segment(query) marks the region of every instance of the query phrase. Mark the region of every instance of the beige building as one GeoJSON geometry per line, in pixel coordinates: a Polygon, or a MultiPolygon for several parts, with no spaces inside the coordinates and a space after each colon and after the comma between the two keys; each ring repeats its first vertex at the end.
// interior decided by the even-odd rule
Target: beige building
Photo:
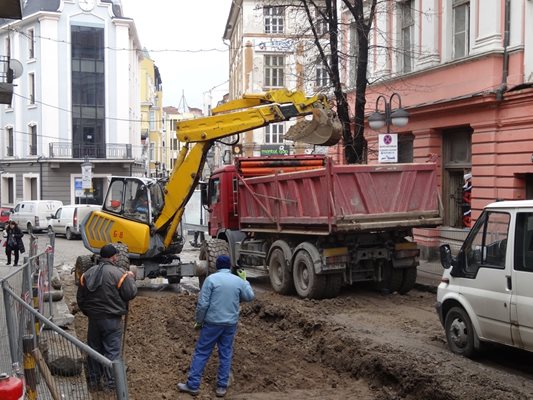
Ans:
{"type": "MultiPolygon", "coordinates": [[[[308,95],[329,89],[329,78],[320,62],[307,25],[307,19],[301,8],[289,6],[281,6],[278,0],[234,0],[231,6],[223,37],[230,44],[229,61],[229,99],[240,98],[245,93],[256,93],[285,87],[291,90],[305,90],[308,95]]],[[[263,128],[253,130],[241,135],[244,156],[258,156],[267,151],[271,154],[274,149],[280,154],[307,152],[311,153],[316,149],[305,146],[296,146],[291,142],[285,142],[283,135],[294,121],[275,124],[271,124],[263,128]]]]}
{"type": "Polygon", "coordinates": [[[146,50],[143,53],[144,57],[140,64],[140,80],[141,88],[140,92],[141,106],[141,136],[144,146],[145,175],[155,177],[164,175],[166,169],[164,152],[163,111],[162,103],[163,101],[162,82],[160,74],[157,67],[146,50]]]}

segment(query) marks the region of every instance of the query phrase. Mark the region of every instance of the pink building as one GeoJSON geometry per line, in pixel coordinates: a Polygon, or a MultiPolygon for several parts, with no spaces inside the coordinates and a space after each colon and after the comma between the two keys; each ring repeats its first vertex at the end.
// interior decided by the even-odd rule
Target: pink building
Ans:
{"type": "MultiPolygon", "coordinates": [[[[459,243],[468,233],[468,220],[462,216],[467,209],[462,187],[471,182],[471,220],[476,219],[485,205],[498,199],[533,199],[533,0],[409,0],[383,2],[378,8],[371,36],[370,62],[368,78],[372,84],[367,92],[367,113],[384,109],[383,98],[376,104],[377,96],[382,95],[389,99],[394,91],[401,96],[402,107],[410,113],[409,123],[403,128],[390,127],[391,132],[398,133],[399,162],[424,162],[436,160],[441,177],[440,184],[446,225],[438,229],[418,231],[417,241],[427,250],[426,258],[434,256],[438,245],[443,242],[459,243]]],[[[364,132],[369,144],[369,162],[377,162],[378,133],[367,126],[364,132]]],[[[353,25],[347,35],[346,50],[354,49],[356,33],[353,25]]],[[[351,63],[346,70],[347,87],[354,87],[354,72],[351,63]]],[[[393,111],[399,106],[395,95],[391,105],[393,111]]]]}

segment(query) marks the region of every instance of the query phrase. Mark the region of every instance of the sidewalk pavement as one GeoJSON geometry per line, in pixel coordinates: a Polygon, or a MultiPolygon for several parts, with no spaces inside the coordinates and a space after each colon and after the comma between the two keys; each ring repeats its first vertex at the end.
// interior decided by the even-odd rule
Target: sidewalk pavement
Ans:
{"type": "Polygon", "coordinates": [[[443,267],[438,260],[429,261],[425,260],[420,260],[420,263],[417,269],[418,269],[416,284],[429,288],[437,289],[435,288],[440,284],[443,271],[443,267]]]}

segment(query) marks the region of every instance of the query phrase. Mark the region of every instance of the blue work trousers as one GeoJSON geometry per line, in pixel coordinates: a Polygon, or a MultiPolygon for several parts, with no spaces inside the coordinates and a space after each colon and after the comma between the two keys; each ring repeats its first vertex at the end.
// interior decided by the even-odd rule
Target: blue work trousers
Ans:
{"type": "Polygon", "coordinates": [[[233,345],[234,339],[237,329],[237,325],[231,325],[229,326],[204,324],[200,332],[193,357],[189,373],[187,384],[191,389],[195,390],[199,389],[202,376],[206,365],[216,343],[219,357],[219,365],[217,375],[217,387],[227,388],[230,374],[233,351],[233,345]]]}
{"type": "MultiPolygon", "coordinates": [[[[88,345],[94,350],[112,361],[119,359],[121,355],[122,323],[120,316],[119,318],[99,319],[89,318],[87,338],[88,345]]],[[[115,386],[114,377],[110,369],[103,366],[97,361],[88,355],[87,365],[88,367],[88,381],[90,385],[95,385],[102,384],[107,387],[112,388],[115,386]],[[103,382],[100,381],[103,377],[103,382]]]]}

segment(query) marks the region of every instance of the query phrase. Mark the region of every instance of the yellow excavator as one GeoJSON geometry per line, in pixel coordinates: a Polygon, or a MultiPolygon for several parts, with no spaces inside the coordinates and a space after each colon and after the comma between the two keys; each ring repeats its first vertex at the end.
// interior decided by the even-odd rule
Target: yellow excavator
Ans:
{"type": "Polygon", "coordinates": [[[170,176],[164,179],[133,177],[112,177],[101,211],[94,211],[85,218],[82,224],[82,238],[85,246],[93,254],[78,257],[75,269],[77,278],[97,260],[100,249],[111,241],[119,248],[119,264],[128,270],[130,264],[137,265],[137,279],[165,276],[171,284],[179,282],[182,276],[198,276],[206,273],[207,267],[201,263],[182,263],[179,258],[184,242],[178,228],[187,203],[200,179],[209,149],[216,141],[271,124],[297,118],[298,122],[290,128],[285,136],[285,139],[317,145],[333,146],[341,139],[342,125],[333,111],[324,95],[306,96],[303,92],[280,89],[257,94],[246,94],[242,98],[227,102],[213,109],[212,116],[189,120],[180,121],[177,126],[177,139],[184,144],[170,176]],[[312,119],[304,118],[312,115],[312,119]]]}

